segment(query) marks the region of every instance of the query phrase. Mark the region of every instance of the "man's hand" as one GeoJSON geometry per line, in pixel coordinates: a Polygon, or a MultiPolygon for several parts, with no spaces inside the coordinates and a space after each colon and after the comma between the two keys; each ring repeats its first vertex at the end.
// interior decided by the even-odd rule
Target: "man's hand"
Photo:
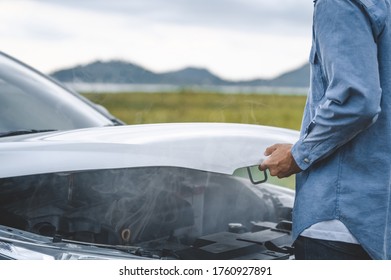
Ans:
{"type": "Polygon", "coordinates": [[[269,169],[270,175],[280,178],[288,177],[293,174],[301,172],[301,170],[296,163],[291,153],[292,144],[274,144],[266,149],[264,155],[269,157],[258,167],[262,171],[269,169]]]}

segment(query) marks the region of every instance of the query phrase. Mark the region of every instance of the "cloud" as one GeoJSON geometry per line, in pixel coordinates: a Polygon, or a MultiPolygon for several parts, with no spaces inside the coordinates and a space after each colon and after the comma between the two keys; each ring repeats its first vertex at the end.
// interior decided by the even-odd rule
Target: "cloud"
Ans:
{"type": "Polygon", "coordinates": [[[225,28],[243,29],[247,31],[273,33],[278,32],[300,34],[307,32],[308,27],[311,23],[312,6],[311,1],[307,0],[196,0],[150,0],[146,1],[132,0],[116,0],[112,1],[102,0],[86,0],[82,1],[74,0],[36,0],[38,1],[69,8],[77,10],[83,9],[104,14],[110,13],[118,15],[125,18],[137,18],[159,23],[167,23],[202,26],[210,28],[225,28]]]}
{"type": "Polygon", "coordinates": [[[305,0],[117,0],[0,0],[0,36],[2,40],[2,50],[13,55],[45,72],[49,72],[82,63],[86,63],[99,59],[122,59],[133,62],[157,72],[175,70],[189,66],[205,67],[226,79],[240,79],[276,76],[280,73],[302,65],[307,60],[311,39],[311,23],[312,1],[305,0]]]}

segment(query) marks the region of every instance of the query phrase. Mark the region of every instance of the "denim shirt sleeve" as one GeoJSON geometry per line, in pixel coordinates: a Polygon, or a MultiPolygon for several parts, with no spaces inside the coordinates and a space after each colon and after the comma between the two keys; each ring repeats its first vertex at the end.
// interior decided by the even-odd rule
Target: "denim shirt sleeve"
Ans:
{"type": "Polygon", "coordinates": [[[310,58],[311,62],[312,71],[311,75],[317,75],[312,78],[309,96],[307,100],[306,111],[307,117],[303,119],[303,124],[301,136],[298,142],[293,145],[292,154],[300,169],[305,170],[315,162],[326,157],[373,124],[376,120],[380,112],[381,90],[377,57],[377,49],[376,40],[381,34],[383,18],[381,11],[373,2],[377,0],[317,0],[314,7],[313,42],[310,58]]]}

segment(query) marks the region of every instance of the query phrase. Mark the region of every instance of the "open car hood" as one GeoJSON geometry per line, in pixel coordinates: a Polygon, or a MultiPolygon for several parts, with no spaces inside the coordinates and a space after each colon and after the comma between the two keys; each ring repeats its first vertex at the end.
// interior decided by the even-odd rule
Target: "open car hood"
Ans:
{"type": "Polygon", "coordinates": [[[0,141],[0,213],[0,259],[84,259],[131,258],[184,259],[288,259],[292,257],[291,242],[291,214],[295,192],[259,179],[255,185],[248,167],[248,178],[243,178],[240,168],[258,165],[261,161],[266,147],[277,142],[295,142],[298,135],[295,131],[252,125],[230,124],[195,123],[191,124],[164,124],[95,128],[4,137],[0,141]]]}
{"type": "Polygon", "coordinates": [[[0,178],[56,172],[117,168],[159,166],[181,167],[226,174],[233,174],[236,169],[260,164],[263,159],[263,153],[266,147],[277,142],[286,143],[294,143],[298,137],[298,131],[254,125],[213,123],[185,123],[183,124],[156,124],[93,128],[29,135],[6,137],[0,140],[0,178]]]}

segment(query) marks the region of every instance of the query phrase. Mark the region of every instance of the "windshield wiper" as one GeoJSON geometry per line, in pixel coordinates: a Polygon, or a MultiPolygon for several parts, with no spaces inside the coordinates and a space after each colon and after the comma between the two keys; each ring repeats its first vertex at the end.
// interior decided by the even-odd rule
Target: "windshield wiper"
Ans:
{"type": "Polygon", "coordinates": [[[24,130],[19,130],[4,132],[0,132],[0,137],[4,137],[13,136],[29,134],[40,133],[46,132],[57,131],[56,129],[45,129],[41,130],[33,129],[22,129],[24,130]]]}

